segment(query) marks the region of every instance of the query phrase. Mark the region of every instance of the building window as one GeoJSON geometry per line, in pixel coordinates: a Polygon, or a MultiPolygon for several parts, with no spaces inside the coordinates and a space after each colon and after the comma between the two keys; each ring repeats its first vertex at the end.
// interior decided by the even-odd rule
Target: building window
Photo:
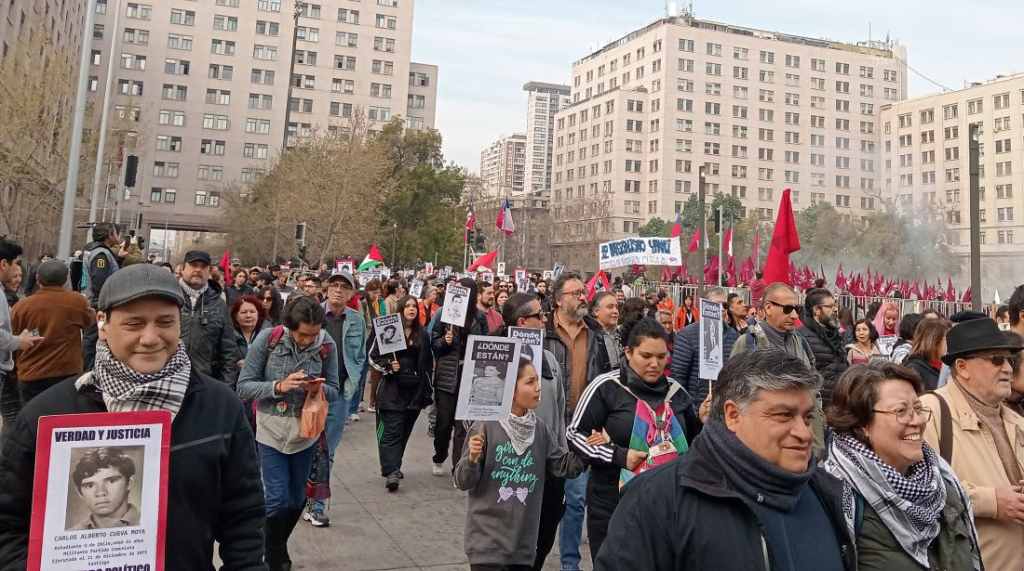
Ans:
{"type": "Polygon", "coordinates": [[[195,22],[195,13],[194,11],[179,9],[171,9],[170,14],[170,23],[173,24],[189,26],[194,26],[195,22]]]}

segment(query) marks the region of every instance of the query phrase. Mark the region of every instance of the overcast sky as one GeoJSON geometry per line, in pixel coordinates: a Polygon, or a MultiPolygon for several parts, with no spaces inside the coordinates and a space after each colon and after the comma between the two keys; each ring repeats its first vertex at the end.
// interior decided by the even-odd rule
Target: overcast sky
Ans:
{"type": "MultiPolygon", "coordinates": [[[[665,15],[665,2],[657,0],[416,0],[414,20],[413,60],[440,66],[437,125],[443,137],[446,159],[478,172],[480,149],[502,135],[525,131],[526,96],[521,87],[527,81],[570,83],[571,62],[665,15]]],[[[701,0],[693,5],[698,18],[793,34],[850,42],[867,40],[870,23],[874,40],[889,35],[907,47],[909,66],[952,90],[962,88],[965,81],[990,79],[997,75],[1021,71],[1024,49],[1017,24],[1024,19],[1024,3],[1007,0],[973,0],[969,2],[945,0],[864,0],[840,3],[817,0],[782,0],[775,2],[748,0],[701,0]]],[[[911,71],[910,96],[932,93],[941,89],[911,71]]]]}

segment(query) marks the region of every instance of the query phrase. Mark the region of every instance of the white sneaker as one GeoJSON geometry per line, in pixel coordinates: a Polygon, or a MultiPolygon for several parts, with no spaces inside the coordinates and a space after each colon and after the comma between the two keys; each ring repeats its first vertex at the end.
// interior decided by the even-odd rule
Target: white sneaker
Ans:
{"type": "Polygon", "coordinates": [[[361,419],[358,413],[354,413],[349,416],[349,420],[353,422],[357,422],[361,419]]]}
{"type": "Polygon", "coordinates": [[[365,412],[366,410],[366,406],[365,402],[360,402],[360,404],[358,406],[358,411],[361,412],[365,412]]]}
{"type": "Polygon", "coordinates": [[[443,464],[433,463],[431,470],[433,476],[443,477],[447,474],[444,468],[443,464]]]}

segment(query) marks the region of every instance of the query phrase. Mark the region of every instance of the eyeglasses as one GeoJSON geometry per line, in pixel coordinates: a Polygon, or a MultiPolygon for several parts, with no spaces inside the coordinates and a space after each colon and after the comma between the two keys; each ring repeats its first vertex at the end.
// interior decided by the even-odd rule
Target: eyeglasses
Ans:
{"type": "Polygon", "coordinates": [[[539,311],[531,314],[525,315],[520,316],[521,319],[526,319],[537,318],[542,320],[546,320],[548,316],[548,312],[542,310],[539,311]]]}
{"type": "Polygon", "coordinates": [[[581,297],[586,294],[586,290],[580,288],[579,290],[563,292],[562,295],[564,296],[577,297],[581,297]]]}
{"type": "Polygon", "coordinates": [[[903,424],[911,424],[915,415],[919,415],[922,419],[924,423],[928,423],[931,419],[932,415],[931,409],[920,405],[912,408],[903,406],[893,410],[885,410],[873,409],[874,412],[882,414],[889,414],[894,415],[899,422],[903,424]]]}
{"type": "Polygon", "coordinates": [[[268,302],[269,302],[273,301],[273,298],[271,297],[266,297],[261,299],[263,300],[261,301],[268,302]]]}
{"type": "Polygon", "coordinates": [[[1001,367],[1008,362],[1012,367],[1016,367],[1020,357],[1011,355],[974,355],[966,358],[970,359],[982,359],[987,361],[997,367],[1001,367]]]}
{"type": "Polygon", "coordinates": [[[780,304],[771,300],[765,300],[765,302],[773,305],[780,308],[782,310],[783,314],[787,315],[797,310],[799,306],[795,305],[780,304]]]}

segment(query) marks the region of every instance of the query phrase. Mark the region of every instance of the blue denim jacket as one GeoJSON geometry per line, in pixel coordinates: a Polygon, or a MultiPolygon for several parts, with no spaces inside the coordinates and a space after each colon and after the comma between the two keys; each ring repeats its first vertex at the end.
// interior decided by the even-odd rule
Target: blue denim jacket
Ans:
{"type": "Polygon", "coordinates": [[[274,392],[274,384],[300,369],[312,377],[324,377],[323,391],[329,403],[339,398],[338,355],[336,346],[326,331],[321,331],[316,341],[304,349],[298,348],[287,328],[275,347],[271,351],[268,346],[274,328],[269,328],[260,332],[249,348],[237,387],[240,399],[257,400],[256,441],[288,455],[304,450],[316,442],[316,438],[308,439],[299,436],[299,420],[306,395],[305,391],[291,391],[282,395],[274,392]],[[330,347],[325,358],[321,358],[320,346],[325,344],[330,347]]]}
{"type": "MultiPolygon", "coordinates": [[[[345,320],[342,329],[342,340],[333,340],[341,346],[341,357],[348,375],[342,388],[345,400],[350,400],[355,393],[363,367],[366,362],[367,356],[365,330],[365,322],[362,312],[346,307],[344,312],[345,320]]],[[[323,305],[326,312],[331,312],[325,301],[323,305]]]]}

